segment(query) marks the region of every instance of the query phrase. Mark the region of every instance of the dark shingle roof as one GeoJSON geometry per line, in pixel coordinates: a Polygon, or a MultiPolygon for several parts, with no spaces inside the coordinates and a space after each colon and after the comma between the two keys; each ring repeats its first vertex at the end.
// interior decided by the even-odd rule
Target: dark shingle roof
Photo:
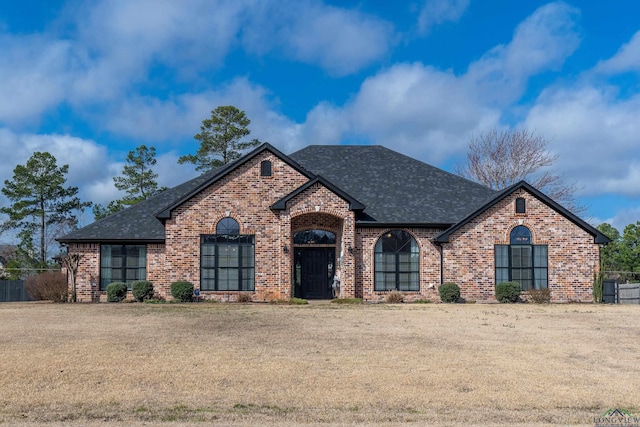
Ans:
{"type": "Polygon", "coordinates": [[[320,181],[339,191],[339,195],[352,203],[356,210],[363,205],[366,209],[358,213],[357,222],[363,225],[429,225],[447,227],[459,221],[495,196],[495,191],[381,146],[309,146],[289,156],[283,154],[269,144],[264,144],[235,162],[211,171],[108,217],[59,238],[59,242],[163,242],[165,237],[164,227],[161,219],[170,217],[170,211],[227,173],[262,151],[269,150],[312,180],[320,181]]]}
{"type": "Polygon", "coordinates": [[[164,226],[155,214],[193,190],[219,171],[216,169],[156,195],[146,200],[70,233],[57,239],[62,243],[77,241],[94,241],[113,242],[122,241],[163,242],[165,238],[164,226]]]}
{"type": "Polygon", "coordinates": [[[288,156],[313,173],[322,176],[339,187],[366,206],[364,213],[358,220],[358,224],[397,224],[436,225],[447,226],[457,222],[495,195],[495,191],[483,186],[381,146],[339,146],[309,146],[288,156]]]}

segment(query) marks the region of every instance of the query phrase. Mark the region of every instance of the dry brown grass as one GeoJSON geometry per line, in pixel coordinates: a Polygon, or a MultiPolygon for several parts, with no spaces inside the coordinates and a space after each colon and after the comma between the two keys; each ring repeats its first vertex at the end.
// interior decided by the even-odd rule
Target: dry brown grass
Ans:
{"type": "Polygon", "coordinates": [[[640,412],[640,335],[638,306],[554,305],[410,305],[345,305],[327,304],[306,306],[211,304],[138,304],[62,305],[35,303],[0,304],[0,425],[87,425],[180,426],[215,423],[225,425],[401,424],[432,425],[593,425],[593,417],[614,406],[636,413],[640,412]]]}

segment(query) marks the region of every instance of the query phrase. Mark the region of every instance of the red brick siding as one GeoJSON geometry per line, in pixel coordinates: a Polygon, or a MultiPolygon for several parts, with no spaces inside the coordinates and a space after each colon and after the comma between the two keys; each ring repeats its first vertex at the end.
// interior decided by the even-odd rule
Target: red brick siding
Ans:
{"type": "Polygon", "coordinates": [[[552,295],[552,301],[558,302],[569,301],[592,301],[592,275],[599,269],[599,249],[591,235],[524,190],[519,190],[503,200],[451,235],[450,242],[444,245],[444,281],[458,283],[461,287],[462,298],[477,300],[495,300],[495,278],[494,245],[499,244],[509,244],[509,236],[512,229],[520,224],[528,227],[532,234],[532,245],[548,245],[548,280],[552,295]],[[518,196],[526,199],[526,214],[515,214],[515,200],[518,196]]]}
{"type": "Polygon", "coordinates": [[[79,263],[76,281],[76,293],[78,302],[96,302],[100,300],[99,281],[100,248],[100,244],[95,244],[70,244],[68,248],[69,253],[78,253],[82,255],[79,263]]]}
{"type": "MultiPolygon", "coordinates": [[[[196,287],[200,287],[200,235],[205,234],[215,234],[216,223],[222,218],[228,216],[239,222],[241,234],[255,235],[255,300],[285,299],[289,297],[290,282],[288,269],[289,263],[283,252],[283,247],[288,242],[289,226],[281,221],[280,214],[269,209],[272,204],[306,182],[307,178],[270,153],[264,152],[245,163],[183,204],[172,213],[171,219],[166,222],[166,240],[164,277],[158,279],[167,284],[177,280],[187,280],[193,282],[196,287]],[[260,163],[264,160],[272,161],[273,177],[260,177],[260,163]]],[[[209,297],[226,300],[235,298],[237,292],[216,292],[203,292],[204,297],[209,297]]]]}
{"type": "Polygon", "coordinates": [[[366,301],[384,301],[389,292],[378,292],[374,290],[374,249],[379,238],[392,229],[401,229],[411,234],[417,241],[420,252],[420,292],[403,292],[405,301],[409,302],[421,299],[426,299],[438,301],[437,288],[440,281],[440,258],[439,249],[431,241],[435,235],[443,230],[434,229],[412,228],[365,228],[357,227],[356,232],[356,245],[355,256],[357,265],[356,272],[356,295],[366,301]]]}
{"type": "MultiPolygon", "coordinates": [[[[348,249],[355,247],[354,235],[355,231],[355,217],[353,212],[349,210],[349,203],[320,184],[315,184],[289,201],[286,211],[282,212],[282,217],[290,217],[292,233],[306,229],[323,229],[336,233],[337,242],[336,247],[336,255],[337,263],[336,270],[340,278],[340,297],[352,297],[356,296],[355,281],[355,261],[354,256],[350,254],[348,249]]],[[[291,282],[291,255],[288,259],[289,267],[287,271],[289,282],[291,282]]],[[[288,238],[292,241],[292,234],[288,238]]]]}

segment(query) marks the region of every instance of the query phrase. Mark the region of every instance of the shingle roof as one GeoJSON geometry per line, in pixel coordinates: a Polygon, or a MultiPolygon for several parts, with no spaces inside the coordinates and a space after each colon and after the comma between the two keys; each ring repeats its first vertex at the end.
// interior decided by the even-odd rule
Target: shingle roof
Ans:
{"type": "Polygon", "coordinates": [[[385,225],[398,224],[433,225],[448,226],[455,223],[494,196],[496,192],[486,187],[381,146],[324,146],[312,145],[288,156],[313,173],[322,176],[339,187],[366,206],[365,213],[358,218],[358,224],[385,225]]]}
{"type": "Polygon", "coordinates": [[[269,150],[312,180],[320,180],[340,191],[340,196],[365,208],[363,212],[358,212],[357,223],[363,225],[427,225],[448,227],[464,218],[496,195],[495,191],[381,146],[309,146],[287,157],[269,144],[264,144],[235,162],[211,171],[108,217],[59,238],[59,242],[163,242],[165,237],[162,219],[167,218],[173,209],[227,173],[262,151],[269,150]]]}
{"type": "Polygon", "coordinates": [[[115,242],[119,241],[164,242],[165,237],[164,224],[154,215],[168,205],[181,198],[185,195],[217,173],[216,169],[156,195],[146,200],[70,233],[57,239],[59,242],[88,241],[115,242]]]}

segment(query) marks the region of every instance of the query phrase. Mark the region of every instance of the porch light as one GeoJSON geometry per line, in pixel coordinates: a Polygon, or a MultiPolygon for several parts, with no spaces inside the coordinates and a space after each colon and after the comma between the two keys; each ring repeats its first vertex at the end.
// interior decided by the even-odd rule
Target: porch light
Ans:
{"type": "Polygon", "coordinates": [[[352,255],[354,254],[354,250],[352,246],[350,245],[348,248],[348,252],[351,256],[352,255]]]}
{"type": "Polygon", "coordinates": [[[289,249],[287,245],[284,245],[283,247],[283,251],[284,253],[288,253],[289,251],[289,249]]]}

